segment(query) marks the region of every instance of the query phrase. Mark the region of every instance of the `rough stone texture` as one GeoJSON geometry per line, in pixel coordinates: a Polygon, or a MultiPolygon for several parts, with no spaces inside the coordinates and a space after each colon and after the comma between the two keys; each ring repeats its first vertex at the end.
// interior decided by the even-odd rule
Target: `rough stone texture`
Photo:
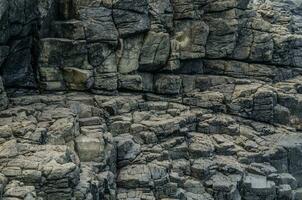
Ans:
{"type": "Polygon", "coordinates": [[[0,0],[0,199],[7,200],[238,200],[302,200],[302,195],[302,37],[302,3],[298,0],[47,0],[0,0]]]}

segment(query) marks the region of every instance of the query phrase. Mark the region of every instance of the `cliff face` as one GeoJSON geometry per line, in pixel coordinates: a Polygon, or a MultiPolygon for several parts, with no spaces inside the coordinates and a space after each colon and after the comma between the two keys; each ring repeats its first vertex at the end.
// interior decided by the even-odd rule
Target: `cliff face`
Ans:
{"type": "Polygon", "coordinates": [[[302,3],[298,0],[0,0],[0,111],[0,199],[79,200],[138,200],[172,199],[189,200],[281,200],[302,200],[302,69],[302,3]]]}

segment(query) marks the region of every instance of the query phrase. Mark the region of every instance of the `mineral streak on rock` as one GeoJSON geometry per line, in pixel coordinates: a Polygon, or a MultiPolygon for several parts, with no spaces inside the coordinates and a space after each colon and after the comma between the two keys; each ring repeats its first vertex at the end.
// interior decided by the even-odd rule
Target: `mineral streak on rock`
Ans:
{"type": "Polygon", "coordinates": [[[302,4],[300,0],[0,0],[0,200],[302,200],[302,4]]]}

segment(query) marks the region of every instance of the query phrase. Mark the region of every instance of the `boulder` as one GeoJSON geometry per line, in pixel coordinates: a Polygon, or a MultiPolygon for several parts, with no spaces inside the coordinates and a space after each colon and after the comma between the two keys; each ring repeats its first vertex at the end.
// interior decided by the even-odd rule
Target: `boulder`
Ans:
{"type": "Polygon", "coordinates": [[[80,136],[75,139],[76,147],[79,157],[82,162],[101,161],[103,160],[104,148],[105,143],[103,139],[100,136],[94,135],[94,137],[91,135],[88,136],[80,136]]]}
{"type": "Polygon", "coordinates": [[[119,73],[125,74],[129,73],[134,72],[139,68],[139,58],[143,41],[143,37],[140,35],[134,37],[123,39],[122,41],[120,53],[119,58],[118,69],[119,73]]]}
{"type": "Polygon", "coordinates": [[[120,75],[119,78],[118,88],[124,90],[142,91],[143,89],[142,77],[139,75],[120,75]]]}
{"type": "Polygon", "coordinates": [[[161,74],[163,75],[157,75],[155,78],[154,86],[155,90],[156,93],[163,94],[172,94],[170,95],[176,94],[180,94],[182,85],[182,81],[180,77],[181,76],[169,75],[165,75],[161,74]]]}
{"type": "Polygon", "coordinates": [[[163,67],[167,62],[170,52],[170,43],[169,34],[165,33],[158,33],[152,32],[150,31],[146,37],[143,45],[141,50],[139,65],[140,63],[139,71],[156,71],[163,67]]]}

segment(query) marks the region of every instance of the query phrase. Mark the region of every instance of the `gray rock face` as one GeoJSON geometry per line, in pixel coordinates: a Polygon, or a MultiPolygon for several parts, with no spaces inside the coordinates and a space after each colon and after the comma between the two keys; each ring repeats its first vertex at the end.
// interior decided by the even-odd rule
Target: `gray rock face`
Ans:
{"type": "Polygon", "coordinates": [[[169,34],[165,33],[161,33],[149,32],[142,47],[140,56],[140,60],[139,62],[140,66],[139,70],[142,71],[156,71],[158,70],[166,64],[169,57],[170,51],[170,41],[169,34]]]}
{"type": "Polygon", "coordinates": [[[302,114],[302,5],[299,0],[96,0],[0,0],[0,199],[9,200],[201,200],[302,200],[302,195],[302,114]]]}
{"type": "Polygon", "coordinates": [[[32,53],[32,48],[35,36],[34,31],[38,24],[38,20],[39,16],[38,11],[38,1],[20,1],[16,0],[12,1],[2,0],[0,4],[0,15],[1,31],[0,29],[1,36],[0,41],[1,53],[1,57],[0,61],[1,65],[1,71],[5,85],[9,86],[26,87],[35,87],[36,85],[35,77],[33,71],[32,60],[34,55],[32,53]]]}
{"type": "MultiPolygon", "coordinates": [[[[0,59],[2,75],[5,85],[11,87],[37,87],[47,90],[74,90],[74,87],[69,87],[71,78],[63,79],[61,75],[63,67],[86,68],[93,77],[100,77],[104,73],[114,73],[131,74],[139,72],[146,72],[159,73],[160,71],[182,73],[204,73],[214,75],[225,75],[241,78],[255,78],[260,80],[276,82],[291,78],[300,73],[301,61],[301,39],[300,8],[295,1],[244,1],[234,0],[226,2],[196,1],[177,0],[171,2],[167,1],[137,1],[133,0],[125,1],[77,1],[73,0],[47,1],[22,3],[2,0],[1,5],[1,22],[3,29],[0,50],[0,59]],[[57,77],[50,79],[45,78],[45,73],[50,77],[56,73],[57,77]],[[38,59],[48,57],[53,61],[42,60],[42,64],[38,59]],[[46,48],[45,41],[52,41],[46,48]],[[25,12],[19,12],[23,5],[25,12]]],[[[112,87],[96,87],[95,90],[107,90],[112,91],[112,87]]],[[[91,88],[84,86],[84,91],[91,88]]],[[[93,78],[89,79],[94,82],[93,78]]]]}

